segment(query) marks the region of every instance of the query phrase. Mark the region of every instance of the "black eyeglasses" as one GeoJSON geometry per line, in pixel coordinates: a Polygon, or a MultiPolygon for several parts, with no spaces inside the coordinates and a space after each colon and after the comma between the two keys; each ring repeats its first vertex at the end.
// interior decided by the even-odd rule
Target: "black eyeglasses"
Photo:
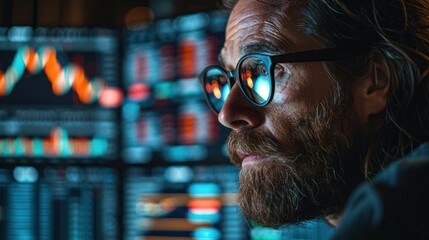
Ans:
{"type": "Polygon", "coordinates": [[[357,47],[355,48],[331,48],[298,52],[272,56],[261,54],[249,54],[242,57],[238,62],[236,69],[231,71],[227,71],[221,67],[217,66],[210,66],[204,69],[200,75],[199,78],[205,94],[206,99],[209,105],[215,113],[219,113],[221,109],[226,101],[230,91],[238,78],[238,84],[245,97],[253,104],[260,107],[265,106],[272,100],[274,91],[275,81],[275,66],[279,63],[306,62],[331,61],[346,59],[359,56],[368,53],[368,47],[357,47]]]}

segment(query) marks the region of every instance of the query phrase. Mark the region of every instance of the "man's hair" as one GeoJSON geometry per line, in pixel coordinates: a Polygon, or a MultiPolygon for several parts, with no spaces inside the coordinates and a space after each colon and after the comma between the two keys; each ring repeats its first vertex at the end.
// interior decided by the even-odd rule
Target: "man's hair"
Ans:
{"type": "Polygon", "coordinates": [[[239,0],[223,0],[223,5],[228,9],[232,9],[238,1],[239,0]]]}
{"type": "MultiPolygon", "coordinates": [[[[357,81],[373,70],[374,62],[383,63],[387,69],[388,88],[387,105],[385,110],[369,119],[366,135],[368,139],[368,150],[364,157],[365,171],[368,178],[393,160],[403,157],[421,143],[429,140],[429,4],[429,0],[307,0],[301,11],[302,20],[299,25],[306,34],[321,40],[325,47],[353,47],[359,45],[367,45],[370,49],[369,53],[365,56],[345,61],[330,63],[326,63],[327,70],[334,76],[340,76],[357,81]]],[[[229,8],[233,7],[238,0],[224,0],[224,5],[229,8]]]]}

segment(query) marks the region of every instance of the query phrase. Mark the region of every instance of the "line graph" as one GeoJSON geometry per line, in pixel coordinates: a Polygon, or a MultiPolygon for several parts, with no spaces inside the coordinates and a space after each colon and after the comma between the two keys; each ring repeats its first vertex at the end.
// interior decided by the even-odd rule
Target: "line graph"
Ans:
{"type": "Polygon", "coordinates": [[[10,66],[4,72],[0,70],[0,96],[6,96],[12,92],[18,81],[22,79],[26,71],[33,75],[44,73],[51,84],[53,93],[58,96],[64,95],[70,91],[74,91],[78,97],[79,101],[84,104],[90,104],[98,101],[99,104],[106,107],[118,107],[122,102],[123,94],[119,88],[109,87],[104,79],[97,77],[90,79],[86,76],[85,70],[80,66],[73,64],[61,65],[58,59],[57,50],[51,46],[44,46],[37,49],[27,46],[22,46],[17,51],[10,66]]]}

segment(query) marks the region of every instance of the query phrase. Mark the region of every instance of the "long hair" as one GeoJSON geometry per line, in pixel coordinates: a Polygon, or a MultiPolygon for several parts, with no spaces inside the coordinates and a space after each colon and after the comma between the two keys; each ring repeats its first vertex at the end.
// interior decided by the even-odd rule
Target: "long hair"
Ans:
{"type": "Polygon", "coordinates": [[[367,179],[389,163],[406,155],[421,143],[429,140],[429,85],[428,81],[429,65],[429,0],[362,0],[358,1],[350,0],[310,0],[302,12],[303,20],[302,27],[307,34],[316,36],[322,40],[327,47],[366,45],[370,46],[371,50],[366,56],[348,61],[337,62],[327,67],[333,71],[338,71],[352,79],[358,80],[370,71],[374,61],[381,61],[387,66],[388,92],[386,110],[368,120],[368,129],[369,147],[364,160],[365,171],[367,179]]]}
{"type": "MultiPolygon", "coordinates": [[[[371,71],[374,61],[382,62],[387,66],[388,82],[388,88],[387,105],[385,110],[369,119],[367,127],[368,149],[364,157],[364,162],[366,177],[370,178],[387,164],[406,155],[423,142],[429,141],[429,5],[429,0],[307,0],[301,11],[302,20],[300,26],[307,35],[317,37],[327,47],[352,47],[356,45],[366,45],[370,47],[369,53],[365,56],[345,61],[324,64],[331,76],[343,76],[354,81],[358,81],[371,71]]],[[[224,5],[230,8],[236,4],[237,0],[224,0],[224,5]]]]}

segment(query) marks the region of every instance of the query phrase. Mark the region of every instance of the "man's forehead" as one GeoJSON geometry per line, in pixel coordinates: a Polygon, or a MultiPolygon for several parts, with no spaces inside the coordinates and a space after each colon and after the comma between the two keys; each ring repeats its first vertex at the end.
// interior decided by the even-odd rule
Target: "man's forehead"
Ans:
{"type": "Polygon", "coordinates": [[[250,0],[240,0],[233,10],[229,19],[226,31],[226,39],[225,44],[219,57],[219,63],[224,66],[233,67],[236,63],[227,61],[238,61],[239,58],[247,54],[254,53],[276,54],[289,52],[296,43],[296,39],[292,37],[297,29],[296,15],[301,11],[300,5],[291,5],[292,1],[250,0]],[[277,7],[276,12],[271,8],[277,7]]]}
{"type": "Polygon", "coordinates": [[[251,2],[256,3],[258,3],[275,8],[279,7],[280,6],[290,5],[291,4],[296,3],[296,0],[284,0],[280,1],[276,0],[240,0],[237,2],[241,2],[247,4],[251,2]]]}
{"type": "MultiPolygon", "coordinates": [[[[291,51],[294,41],[286,34],[279,36],[269,35],[271,36],[264,36],[268,34],[260,32],[246,38],[241,41],[228,40],[222,49],[218,57],[219,63],[224,66],[228,64],[226,60],[230,60],[233,57],[239,58],[245,55],[255,53],[259,53],[271,55],[286,53],[291,51]],[[245,42],[251,38],[254,39],[247,42],[245,42]],[[262,35],[259,37],[254,35],[262,35]]],[[[288,31],[283,28],[284,32],[288,31]]]]}
{"type": "MultiPolygon", "coordinates": [[[[241,57],[242,56],[253,53],[260,53],[272,55],[283,53],[284,51],[280,50],[278,45],[277,46],[271,42],[265,43],[252,42],[240,46],[238,50],[238,51],[241,57]]],[[[226,59],[227,51],[229,50],[223,49],[219,55],[218,58],[220,64],[224,65],[226,59]]]]}

